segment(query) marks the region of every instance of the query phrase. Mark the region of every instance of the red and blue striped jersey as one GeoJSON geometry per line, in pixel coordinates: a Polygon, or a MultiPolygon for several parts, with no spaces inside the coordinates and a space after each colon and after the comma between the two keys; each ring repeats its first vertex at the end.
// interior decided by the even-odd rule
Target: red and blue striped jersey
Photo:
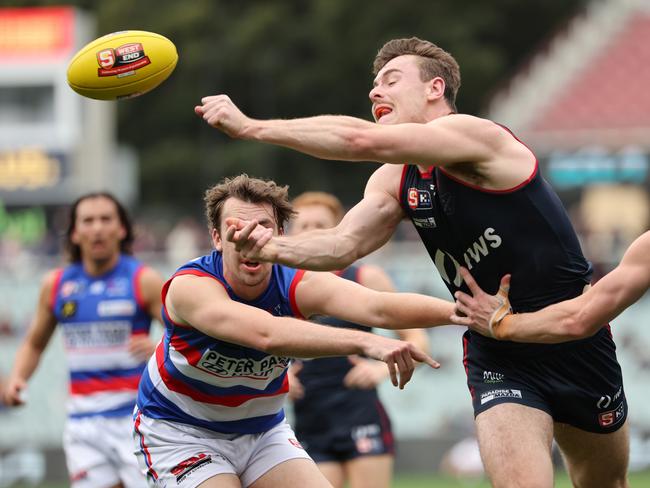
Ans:
{"type": "MultiPolygon", "coordinates": [[[[289,386],[286,372],[290,359],[221,340],[203,333],[192,327],[178,324],[172,321],[163,305],[164,337],[150,361],[141,381],[137,404],[140,411],[149,417],[189,424],[222,433],[250,434],[266,431],[284,419],[283,403],[289,386]]],[[[267,289],[256,300],[248,301],[237,296],[224,278],[221,252],[214,251],[210,254],[196,259],[179,268],[163,288],[163,304],[171,281],[177,276],[188,274],[214,279],[223,286],[232,300],[265,310],[276,316],[293,316],[302,318],[295,304],[295,288],[305,272],[273,264],[271,279],[267,289]]]]}
{"type": "Polygon", "coordinates": [[[144,266],[131,256],[121,255],[117,265],[111,271],[99,276],[92,276],[86,273],[81,263],[76,263],[57,271],[51,299],[52,311],[62,329],[64,346],[70,374],[70,394],[68,404],[68,412],[71,417],[130,415],[134,407],[139,379],[146,364],[129,354],[128,347],[132,335],[149,335],[151,318],[141,297],[138,277],[144,266]]]}

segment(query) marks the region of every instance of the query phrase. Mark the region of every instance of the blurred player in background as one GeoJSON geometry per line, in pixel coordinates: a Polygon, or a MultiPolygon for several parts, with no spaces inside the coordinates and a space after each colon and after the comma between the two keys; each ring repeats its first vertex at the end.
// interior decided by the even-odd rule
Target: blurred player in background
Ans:
{"type": "Polygon", "coordinates": [[[228,218],[255,219],[277,236],[293,212],[286,189],[274,183],[242,175],[220,182],[205,193],[206,213],[215,250],[182,266],[163,287],[165,334],[141,379],[134,429],[139,460],[152,486],[241,488],[315,488],[331,486],[302,448],[284,417],[283,405],[289,386],[287,371],[291,357],[316,357],[357,354],[384,361],[394,385],[402,387],[412,376],[416,361],[424,361],[434,368],[437,364],[413,344],[366,332],[324,326],[293,318],[327,315],[382,328],[417,327],[447,324],[454,304],[422,295],[376,292],[330,273],[317,273],[247,260],[225,238],[228,218]]]}
{"type": "Polygon", "coordinates": [[[161,298],[162,277],[131,256],[132,226],[125,208],[109,193],[90,193],[79,198],[71,207],[66,242],[70,263],[67,267],[50,271],[43,280],[35,316],[24,340],[17,352],[13,369],[5,385],[4,400],[10,407],[25,404],[27,383],[34,372],[57,324],[62,326],[63,339],[70,375],[69,415],[64,434],[64,447],[72,488],[135,487],[146,486],[146,482],[139,470],[131,441],[132,417],[139,380],[146,361],[155,349],[149,335],[151,318],[161,319],[161,298]]]}
{"type": "MultiPolygon", "coordinates": [[[[393,471],[394,441],[389,418],[377,394],[376,387],[387,378],[387,370],[381,362],[356,356],[312,359],[293,363],[290,369],[290,397],[294,402],[296,436],[334,488],[342,488],[348,480],[350,488],[389,488],[393,471]]],[[[322,192],[307,192],[296,197],[292,202],[297,214],[291,222],[290,234],[298,234],[306,231],[336,227],[345,213],[342,204],[334,195],[322,192]]],[[[391,280],[381,268],[369,265],[352,265],[335,273],[339,276],[378,291],[395,291],[391,280]]],[[[429,348],[426,333],[420,329],[397,330],[400,339],[412,342],[425,352],[429,348]]],[[[315,322],[331,326],[368,331],[369,327],[329,317],[317,317],[315,322]]]]}
{"type": "Polygon", "coordinates": [[[472,295],[456,292],[457,309],[463,316],[457,315],[453,317],[456,323],[468,326],[483,335],[501,340],[524,342],[557,343],[590,337],[597,333],[604,323],[608,323],[643,296],[650,287],[650,232],[646,232],[633,242],[624,255],[619,265],[583,294],[573,299],[555,304],[533,313],[513,314],[508,296],[510,285],[510,277],[506,276],[502,281],[498,295],[488,295],[481,289],[466,269],[460,269],[472,295]]]}
{"type": "MultiPolygon", "coordinates": [[[[417,38],[391,40],[381,48],[373,63],[375,76],[369,96],[375,123],[353,117],[330,115],[288,120],[256,120],[245,116],[226,95],[205,97],[195,110],[207,123],[233,137],[280,145],[323,159],[386,162],[369,178],[363,200],[350,210],[336,228],[289,236],[274,236],[256,223],[232,220],[232,239],[247,259],[280,263],[305,269],[340,270],[386,243],[403,217],[411,220],[450,292],[468,291],[458,268],[467,266],[484,289],[496,293],[501,277],[509,272],[519,284],[509,299],[516,312],[536,311],[548,305],[579,296],[590,280],[592,269],[582,253],[575,231],[557,195],[541,176],[535,155],[507,129],[489,120],[457,113],[455,101],[460,84],[460,70],[455,58],[434,44],[417,38]]],[[[495,486],[552,487],[554,474],[551,451],[554,436],[563,451],[570,474],[575,486],[626,487],[629,452],[627,410],[622,377],[611,335],[603,322],[598,333],[589,339],[559,345],[519,344],[498,341],[468,330],[464,338],[465,363],[482,457],[488,475],[495,486]],[[598,401],[604,395],[616,396],[616,422],[603,421],[598,401]]]]}

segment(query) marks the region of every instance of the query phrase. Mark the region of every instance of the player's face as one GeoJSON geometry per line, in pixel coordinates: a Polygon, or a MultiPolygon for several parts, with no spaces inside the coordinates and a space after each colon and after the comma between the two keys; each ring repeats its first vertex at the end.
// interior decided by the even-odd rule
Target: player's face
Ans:
{"type": "Polygon", "coordinates": [[[233,217],[245,220],[257,220],[260,225],[274,230],[274,234],[278,235],[278,228],[272,205],[265,203],[252,203],[243,201],[236,198],[228,198],[223,205],[221,219],[221,228],[219,233],[213,231],[213,242],[216,249],[222,252],[224,267],[224,275],[232,287],[241,286],[249,287],[266,286],[270,277],[272,264],[255,262],[242,258],[233,243],[221,238],[225,233],[227,228],[225,222],[227,218],[233,217]]]}
{"type": "Polygon", "coordinates": [[[126,230],[120,220],[117,207],[113,201],[107,198],[99,196],[82,200],[77,207],[77,213],[71,238],[72,242],[80,247],[82,258],[99,262],[108,261],[120,254],[120,242],[126,237],[126,230]]]}
{"type": "Polygon", "coordinates": [[[337,223],[334,215],[330,209],[323,205],[317,204],[307,205],[296,208],[297,214],[292,221],[290,230],[293,235],[308,231],[318,229],[326,229],[335,227],[337,223]]]}
{"type": "Polygon", "coordinates": [[[372,115],[377,123],[386,124],[393,124],[411,122],[427,123],[426,114],[428,102],[427,96],[430,83],[421,81],[417,57],[413,55],[404,55],[392,59],[382,68],[373,81],[373,89],[369,92],[369,97],[372,103],[372,115]]]}

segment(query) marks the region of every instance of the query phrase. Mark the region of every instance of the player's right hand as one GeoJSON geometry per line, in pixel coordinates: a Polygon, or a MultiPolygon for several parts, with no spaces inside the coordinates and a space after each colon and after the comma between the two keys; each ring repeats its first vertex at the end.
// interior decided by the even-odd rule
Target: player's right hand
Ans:
{"type": "Polygon", "coordinates": [[[11,407],[25,404],[26,398],[26,390],[27,386],[26,382],[21,379],[11,378],[6,384],[2,399],[4,404],[11,407]]]}
{"type": "Polygon", "coordinates": [[[415,370],[416,362],[422,362],[427,364],[434,369],[438,369],[440,364],[411,343],[373,334],[369,334],[371,338],[364,343],[363,352],[365,356],[385,362],[387,366],[392,385],[403,389],[410,380],[415,370]]]}
{"type": "Polygon", "coordinates": [[[227,218],[225,222],[227,226],[225,237],[226,240],[235,244],[235,248],[240,254],[242,258],[254,261],[272,261],[273,257],[267,246],[273,237],[273,229],[259,225],[256,220],[248,221],[235,218],[227,218]]]}
{"type": "Polygon", "coordinates": [[[250,123],[251,119],[245,116],[227,95],[216,95],[202,98],[201,105],[195,106],[195,113],[204,119],[208,124],[234,138],[241,137],[246,126],[250,123]]]}

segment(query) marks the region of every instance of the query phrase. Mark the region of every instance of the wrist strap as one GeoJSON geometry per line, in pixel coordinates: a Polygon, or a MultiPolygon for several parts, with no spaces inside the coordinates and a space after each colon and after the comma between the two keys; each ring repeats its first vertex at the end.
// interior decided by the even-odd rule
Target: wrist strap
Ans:
{"type": "Polygon", "coordinates": [[[500,325],[504,318],[512,313],[512,308],[508,296],[509,289],[500,286],[496,296],[499,301],[499,306],[492,314],[488,322],[488,329],[491,337],[497,339],[495,332],[495,329],[500,325]]]}

